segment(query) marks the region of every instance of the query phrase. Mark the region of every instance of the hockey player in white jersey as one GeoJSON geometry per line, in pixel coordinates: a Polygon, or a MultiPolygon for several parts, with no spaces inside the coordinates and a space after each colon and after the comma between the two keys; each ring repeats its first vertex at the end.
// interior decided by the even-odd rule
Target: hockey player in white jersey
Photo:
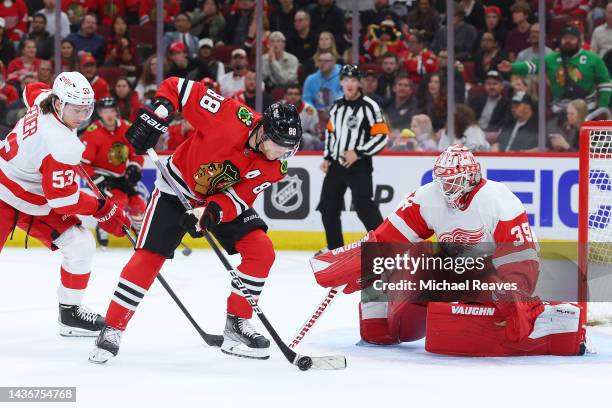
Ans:
{"type": "Polygon", "coordinates": [[[60,334],[64,336],[96,336],[104,323],[103,317],[80,305],[89,279],[95,243],[91,232],[81,227],[77,215],[94,215],[103,229],[117,236],[125,235],[122,230],[123,225],[129,226],[129,222],[121,210],[109,199],[98,199],[79,190],[77,168],[85,147],[77,137],[77,127],[91,116],[94,106],[94,93],[87,79],[79,72],[63,72],[55,79],[52,90],[44,83],[31,83],[24,89],[23,98],[28,110],[0,145],[0,252],[16,227],[26,231],[26,248],[28,236],[35,237],[51,250],[59,250],[63,256],[60,270],[61,282],[58,290],[60,334]]]}
{"type": "MultiPolygon", "coordinates": [[[[485,179],[481,174],[480,164],[468,149],[461,145],[452,145],[437,158],[433,171],[434,181],[421,187],[405,198],[375,231],[369,233],[363,242],[382,243],[403,243],[408,250],[438,256],[424,241],[435,235],[444,254],[446,247],[472,253],[471,257],[480,252],[483,256],[483,268],[476,275],[487,283],[497,283],[510,290],[479,291],[476,302],[464,292],[407,291],[386,301],[361,302],[359,309],[361,339],[365,342],[384,345],[417,340],[426,336],[426,349],[431,352],[446,354],[480,356],[538,355],[544,354],[575,355],[584,353],[585,331],[583,327],[584,311],[577,303],[543,302],[533,295],[539,275],[538,245],[529,225],[528,217],[521,202],[504,184],[485,179]],[[455,297],[453,303],[449,300],[449,294],[455,297]]],[[[369,270],[361,271],[362,246],[359,242],[316,256],[311,262],[317,282],[324,287],[346,286],[343,292],[350,293],[367,286],[369,270]]],[[[448,276],[452,279],[462,273],[438,267],[419,268],[413,278],[423,280],[448,276]]],[[[456,258],[465,254],[446,251],[445,256],[456,258]]],[[[397,282],[395,268],[389,278],[397,282]]],[[[378,251],[384,246],[375,244],[378,251]]]]}

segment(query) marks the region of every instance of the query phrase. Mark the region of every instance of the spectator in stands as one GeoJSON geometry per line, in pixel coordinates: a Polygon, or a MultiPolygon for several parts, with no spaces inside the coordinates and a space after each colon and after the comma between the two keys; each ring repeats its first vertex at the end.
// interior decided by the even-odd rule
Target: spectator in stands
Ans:
{"type": "Polygon", "coordinates": [[[410,53],[404,58],[404,69],[411,77],[415,85],[418,85],[423,77],[438,70],[438,60],[436,54],[425,47],[424,38],[420,33],[416,32],[411,34],[407,41],[407,45],[410,53]]]}
{"type": "Polygon", "coordinates": [[[390,53],[396,54],[402,60],[408,53],[408,49],[402,38],[402,33],[397,29],[393,20],[385,20],[379,25],[371,25],[368,31],[368,36],[364,46],[370,60],[377,61],[385,54],[390,53]]]}
{"type": "Polygon", "coordinates": [[[302,128],[302,140],[300,146],[300,150],[304,150],[308,151],[313,150],[321,150],[323,146],[323,143],[320,136],[321,134],[321,130],[319,126],[319,116],[317,110],[311,105],[302,100],[302,92],[301,87],[297,84],[290,84],[285,87],[284,100],[287,103],[293,104],[297,109],[300,116],[302,128]]]}
{"type": "MultiPolygon", "coordinates": [[[[43,8],[36,12],[36,14],[43,14],[46,18],[46,30],[52,35],[56,35],[55,18],[55,6],[56,0],[44,0],[44,8],[43,8]]],[[[60,18],[60,34],[61,38],[66,38],[70,33],[70,22],[67,15],[64,11],[61,11],[60,18]]]]}
{"type": "Polygon", "coordinates": [[[480,1],[474,0],[461,0],[461,4],[462,4],[465,10],[465,22],[476,28],[477,31],[482,31],[486,28],[485,19],[485,10],[483,6],[480,1]]]}
{"type": "Polygon", "coordinates": [[[36,56],[41,59],[49,59],[53,58],[54,42],[53,36],[46,30],[46,25],[47,21],[45,16],[42,14],[34,14],[30,27],[30,31],[24,38],[33,40],[36,44],[37,48],[37,52],[36,56]]]}
{"type": "Polygon", "coordinates": [[[572,101],[568,104],[564,115],[558,115],[556,119],[553,119],[552,123],[547,126],[548,137],[546,143],[548,149],[555,151],[579,151],[579,139],[580,129],[588,113],[588,108],[586,102],[580,98],[572,101]]]}
{"type": "Polygon", "coordinates": [[[77,58],[76,51],[72,42],[68,39],[64,39],[61,43],[60,54],[61,57],[62,71],[73,71],[77,70],[77,58]]]}
{"type": "MultiPolygon", "coordinates": [[[[255,109],[256,105],[255,101],[257,85],[256,77],[256,73],[253,71],[248,71],[244,77],[244,89],[239,90],[231,96],[231,97],[244,103],[253,109],[255,109]]],[[[274,103],[272,96],[264,90],[262,93],[262,112],[266,110],[270,105],[274,103]]],[[[263,83],[262,86],[263,89],[263,83]]]]}
{"type": "Polygon", "coordinates": [[[30,39],[26,39],[20,43],[20,50],[21,56],[14,59],[9,63],[7,70],[7,81],[13,83],[18,86],[22,81],[25,75],[32,74],[36,78],[37,73],[41,60],[36,57],[37,49],[35,41],[30,39]]]}
{"type": "Polygon", "coordinates": [[[583,20],[585,19],[590,9],[590,0],[574,0],[570,1],[564,0],[554,0],[551,14],[554,16],[569,16],[577,18],[583,20]]]}
{"type": "Polygon", "coordinates": [[[186,140],[197,133],[192,125],[179,114],[175,117],[173,121],[170,125],[168,131],[168,137],[165,148],[164,150],[173,151],[175,150],[186,140]]]}
{"type": "Polygon", "coordinates": [[[478,121],[479,126],[486,132],[495,132],[501,130],[502,127],[511,121],[511,101],[504,96],[504,87],[503,78],[499,72],[492,70],[487,73],[484,83],[484,93],[479,93],[468,100],[468,104],[473,110],[478,121]]]}
{"type": "Polygon", "coordinates": [[[295,56],[285,51],[286,41],[284,34],[279,31],[274,31],[269,35],[268,40],[269,47],[267,53],[263,55],[262,62],[263,78],[266,84],[271,87],[283,87],[288,84],[297,82],[297,73],[299,62],[295,56]]]}
{"type": "MultiPolygon", "coordinates": [[[[539,38],[540,30],[538,22],[531,25],[529,32],[529,36],[528,41],[531,46],[519,52],[517,58],[518,61],[530,61],[534,58],[539,58],[539,38]]],[[[552,52],[551,48],[545,47],[545,53],[547,54],[552,52]]]]}
{"type": "Polygon", "coordinates": [[[117,16],[125,16],[126,12],[126,0],[90,0],[90,4],[92,5],[91,10],[95,10],[99,21],[101,25],[106,26],[111,26],[117,16]]]}
{"type": "Polygon", "coordinates": [[[191,16],[191,34],[192,34],[201,39],[208,38],[212,40],[214,44],[224,40],[224,36],[226,24],[225,18],[219,9],[220,3],[216,0],[205,0],[202,5],[201,9],[195,10],[191,16]]]}
{"type": "Polygon", "coordinates": [[[132,122],[136,119],[137,113],[141,106],[141,103],[137,93],[132,89],[128,80],[126,77],[122,77],[117,80],[111,94],[118,101],[118,108],[121,118],[132,122]]]}
{"type": "MultiPolygon", "coordinates": [[[[465,99],[466,92],[465,79],[463,74],[464,68],[463,64],[459,61],[456,61],[454,65],[455,67],[454,73],[455,73],[454,85],[455,101],[457,103],[463,103],[465,99]]],[[[446,78],[447,73],[448,53],[446,49],[443,49],[437,54],[438,58],[439,68],[438,73],[446,78]]]]}
{"type": "Polygon", "coordinates": [[[310,28],[310,16],[307,12],[300,10],[295,13],[294,22],[295,34],[287,39],[287,48],[288,52],[296,56],[300,62],[306,61],[314,55],[317,47],[317,36],[310,28]]]}
{"type": "Polygon", "coordinates": [[[71,33],[67,38],[74,44],[75,48],[78,53],[82,51],[92,54],[96,60],[98,64],[102,64],[104,60],[105,44],[105,39],[97,33],[97,15],[89,13],[83,17],[79,31],[76,33],[71,33]]]}
{"type": "Polygon", "coordinates": [[[231,71],[222,76],[219,82],[221,93],[224,97],[230,97],[239,90],[244,90],[245,86],[244,77],[248,71],[248,65],[247,54],[245,50],[239,48],[232,51],[231,56],[230,65],[231,71]]]}
{"type": "Polygon", "coordinates": [[[0,103],[5,107],[19,99],[19,95],[17,90],[14,86],[10,84],[5,82],[4,78],[0,73],[0,103]]]}
{"type": "MultiPolygon", "coordinates": [[[[493,33],[498,42],[502,48],[505,47],[507,34],[507,30],[504,25],[501,19],[502,17],[502,12],[500,8],[496,6],[492,5],[485,8],[485,29],[481,32],[480,37],[486,32],[493,33]]],[[[480,43],[480,39],[476,43],[480,43]]]]}
{"type": "MultiPolygon", "coordinates": [[[[154,24],[157,13],[156,6],[156,0],[140,0],[139,5],[139,21],[141,25],[150,24],[154,24]]],[[[163,18],[164,26],[167,27],[171,26],[174,18],[181,10],[180,3],[176,0],[163,0],[163,18]]]]}
{"type": "Polygon", "coordinates": [[[427,75],[418,86],[416,95],[419,111],[429,116],[431,120],[434,131],[438,131],[444,127],[447,119],[447,106],[446,83],[446,77],[438,73],[433,73],[427,75]]]}
{"type": "Polygon", "coordinates": [[[28,18],[28,10],[24,0],[9,0],[0,3],[0,14],[5,20],[6,25],[5,28],[6,36],[12,41],[17,42],[21,41],[27,31],[28,18]]]}
{"type": "Polygon", "coordinates": [[[6,67],[15,57],[15,49],[12,41],[10,41],[5,31],[5,27],[6,23],[4,18],[0,17],[0,60],[6,67]]]}
{"type": "MultiPolygon", "coordinates": [[[[590,112],[598,107],[609,108],[612,91],[612,85],[609,71],[600,56],[582,48],[581,33],[576,27],[568,26],[562,30],[560,50],[546,55],[545,60],[546,74],[551,87],[553,107],[553,112],[557,113],[565,109],[568,102],[574,99],[586,99],[590,112]]],[[[538,71],[540,60],[536,58],[531,61],[518,61],[514,63],[503,61],[498,67],[499,71],[522,75],[535,75],[538,71]]]]}
{"type": "Polygon", "coordinates": [[[510,96],[514,96],[516,94],[520,92],[524,92],[528,94],[533,100],[537,100],[537,81],[534,76],[511,75],[510,80],[510,96]]]}
{"type": "MultiPolygon", "coordinates": [[[[453,18],[453,29],[455,44],[455,58],[461,61],[469,60],[473,60],[473,53],[476,47],[477,33],[476,29],[464,21],[465,15],[465,11],[463,5],[460,3],[456,5],[453,18]]],[[[432,44],[432,49],[437,53],[442,49],[446,49],[447,47],[446,41],[447,31],[447,27],[445,26],[438,30],[434,37],[432,44]]]]}
{"type": "Polygon", "coordinates": [[[378,81],[377,93],[385,100],[389,100],[394,96],[393,91],[393,85],[396,76],[400,70],[399,60],[396,54],[388,53],[382,56],[382,69],[383,73],[379,76],[378,81]]]}
{"type": "Polygon", "coordinates": [[[400,22],[399,16],[394,13],[392,9],[389,5],[389,0],[374,0],[373,3],[374,8],[365,10],[360,13],[361,26],[364,31],[364,33],[368,32],[371,25],[380,25],[381,22],[385,20],[393,20],[397,26],[400,22]]]}
{"type": "Polygon", "coordinates": [[[592,34],[591,41],[591,45],[593,52],[597,53],[602,57],[610,50],[612,50],[612,2],[609,2],[605,8],[605,22],[594,29],[592,34]]]}
{"type": "Polygon", "coordinates": [[[312,58],[311,58],[306,61],[302,61],[304,75],[307,76],[315,72],[318,67],[316,61],[318,61],[319,55],[324,52],[331,52],[338,61],[341,57],[337,50],[336,43],[335,39],[332,33],[324,31],[319,34],[318,39],[317,49],[312,58]]]}
{"type": "Polygon", "coordinates": [[[110,34],[106,41],[105,61],[112,64],[117,61],[118,61],[123,49],[129,47],[131,55],[135,55],[135,48],[134,44],[130,44],[129,29],[126,19],[121,16],[117,16],[110,26],[110,34]]]}
{"type": "MultiPolygon", "coordinates": [[[[150,104],[157,90],[156,78],[157,66],[157,56],[154,54],[149,56],[143,65],[142,73],[135,88],[140,100],[144,104],[150,104]]],[[[168,70],[167,64],[164,60],[164,71],[168,70]]]]}
{"type": "Polygon", "coordinates": [[[183,42],[177,41],[171,44],[168,49],[168,72],[167,70],[164,77],[170,77],[175,76],[184,78],[195,68],[195,64],[188,58],[188,50],[186,46],[183,42]]]}
{"type": "Polygon", "coordinates": [[[476,53],[475,69],[476,81],[478,84],[482,84],[485,80],[489,71],[497,69],[497,65],[503,61],[508,59],[508,56],[505,50],[501,49],[499,43],[492,32],[484,32],[481,38],[480,46],[476,53]]]}
{"type": "Polygon", "coordinates": [[[361,90],[363,95],[367,96],[376,102],[381,107],[384,101],[381,95],[377,94],[376,92],[378,84],[378,77],[377,73],[373,70],[370,69],[363,72],[361,79],[361,90]]]}
{"type": "Polygon", "coordinates": [[[52,87],[54,79],[53,67],[52,63],[48,60],[41,60],[40,64],[37,71],[37,81],[44,83],[52,87]]]}
{"type": "Polygon", "coordinates": [[[254,13],[254,0],[237,0],[237,10],[230,15],[227,20],[225,36],[227,43],[240,46],[244,46],[254,37],[254,33],[250,33],[250,28],[254,13]]]}
{"type": "Polygon", "coordinates": [[[530,24],[528,20],[531,13],[530,7],[526,2],[518,1],[511,7],[512,16],[512,20],[516,27],[510,31],[507,36],[505,48],[509,55],[511,61],[515,60],[519,52],[529,47],[529,34],[530,24]]]}
{"type": "Polygon", "coordinates": [[[415,150],[420,151],[437,151],[437,142],[431,120],[426,114],[417,114],[412,117],[410,129],[416,136],[417,146],[415,150]]]}
{"type": "Polygon", "coordinates": [[[199,41],[199,52],[198,57],[195,61],[196,68],[188,74],[188,78],[192,80],[199,81],[206,77],[212,78],[214,81],[219,82],[225,73],[225,68],[223,63],[215,59],[212,54],[213,48],[213,40],[209,38],[204,38],[199,41]]]}
{"type": "Polygon", "coordinates": [[[512,113],[513,119],[510,123],[503,127],[495,143],[492,145],[491,150],[504,152],[511,151],[532,151],[537,149],[538,145],[538,128],[537,115],[534,115],[534,101],[529,95],[523,92],[516,93],[512,100],[512,113]]]}
{"type": "Polygon", "coordinates": [[[417,101],[413,94],[414,90],[413,84],[410,76],[406,73],[402,72],[397,74],[394,80],[393,91],[394,96],[384,104],[383,109],[388,120],[388,123],[391,129],[398,130],[409,127],[413,116],[419,113],[417,101]]]}
{"type": "Polygon", "coordinates": [[[89,0],[62,0],[62,9],[67,15],[69,19],[70,25],[70,31],[74,32],[78,30],[84,17],[90,10],[91,4],[89,0]]]}
{"type": "Polygon", "coordinates": [[[478,125],[474,112],[470,107],[464,104],[457,104],[454,114],[454,130],[455,134],[452,137],[446,133],[446,129],[440,130],[440,139],[438,143],[438,150],[442,151],[452,145],[459,143],[463,144],[472,151],[488,151],[490,146],[483,131],[478,125]]]}
{"type": "MultiPolygon", "coordinates": [[[[336,44],[337,50],[340,55],[344,56],[344,53],[347,52],[352,53],[352,26],[353,20],[351,11],[346,11],[345,16],[344,31],[341,37],[337,39],[336,44]]],[[[362,56],[366,53],[363,42],[359,40],[359,55],[362,56]]],[[[345,63],[353,63],[351,61],[345,63]]]]}
{"type": "Polygon", "coordinates": [[[326,115],[328,110],[336,99],[342,96],[342,89],[340,85],[340,81],[339,74],[342,66],[336,64],[337,60],[335,56],[330,52],[321,52],[317,62],[319,68],[316,72],[308,76],[305,81],[304,86],[303,97],[304,101],[314,106],[320,112],[326,115]]]}
{"type": "Polygon", "coordinates": [[[95,95],[96,102],[102,98],[110,96],[110,89],[109,85],[105,79],[100,77],[97,73],[97,63],[95,58],[90,53],[84,53],[79,62],[80,67],[80,71],[90,83],[95,95]]]}
{"type": "Polygon", "coordinates": [[[270,23],[270,31],[279,31],[285,35],[288,38],[295,34],[295,29],[293,24],[295,15],[297,11],[297,7],[295,7],[293,0],[280,0],[276,9],[270,15],[269,21],[270,23]]]}
{"type": "Polygon", "coordinates": [[[408,25],[411,29],[420,33],[428,44],[433,40],[435,34],[440,27],[441,18],[437,10],[432,5],[432,0],[418,0],[417,7],[408,15],[408,25]]]}
{"type": "Polygon", "coordinates": [[[316,31],[317,34],[323,31],[330,31],[336,38],[340,38],[344,29],[344,12],[336,5],[334,0],[317,0],[317,4],[310,7],[309,12],[311,20],[311,28],[316,31]]]}
{"type": "Polygon", "coordinates": [[[196,58],[198,53],[198,38],[190,33],[191,25],[189,17],[184,13],[178,13],[174,19],[174,24],[176,31],[170,31],[165,33],[163,38],[164,44],[164,48],[168,48],[172,43],[181,42],[187,47],[187,56],[191,59],[196,58]]]}

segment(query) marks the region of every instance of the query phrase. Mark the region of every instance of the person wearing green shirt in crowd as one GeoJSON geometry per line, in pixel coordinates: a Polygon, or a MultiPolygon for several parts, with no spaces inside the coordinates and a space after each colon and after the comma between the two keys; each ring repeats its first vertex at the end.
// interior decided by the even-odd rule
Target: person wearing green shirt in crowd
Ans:
{"type": "MultiPolygon", "coordinates": [[[[561,33],[561,42],[559,51],[550,53],[545,56],[546,75],[550,84],[553,101],[553,112],[558,113],[565,109],[570,100],[579,99],[587,100],[589,111],[602,107],[607,109],[610,105],[610,100],[612,93],[612,84],[609,71],[601,58],[596,53],[583,49],[580,31],[575,27],[565,27],[561,33]]],[[[498,65],[498,71],[520,75],[535,75],[539,68],[539,57],[529,61],[519,61],[512,63],[504,61],[498,65]]]]}

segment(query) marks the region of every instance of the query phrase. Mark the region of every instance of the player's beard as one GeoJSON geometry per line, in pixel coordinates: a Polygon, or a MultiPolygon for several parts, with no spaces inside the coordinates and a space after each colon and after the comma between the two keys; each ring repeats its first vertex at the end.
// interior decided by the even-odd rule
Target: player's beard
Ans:
{"type": "Polygon", "coordinates": [[[576,54],[580,49],[580,45],[579,44],[575,46],[564,45],[566,46],[561,46],[560,51],[563,57],[568,58],[569,58],[576,54]]]}

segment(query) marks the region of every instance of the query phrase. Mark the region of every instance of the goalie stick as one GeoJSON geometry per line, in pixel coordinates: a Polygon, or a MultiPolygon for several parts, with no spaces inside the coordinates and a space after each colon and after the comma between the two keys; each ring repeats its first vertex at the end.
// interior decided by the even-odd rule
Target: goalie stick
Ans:
{"type": "MultiPolygon", "coordinates": [[[[160,273],[158,273],[157,278],[160,283],[168,293],[187,318],[205,342],[208,345],[214,347],[221,347],[223,340],[223,335],[214,335],[207,333],[198,325],[166,281],[160,273]]],[[[78,173],[85,181],[89,187],[95,194],[99,198],[104,198],[104,195],[87,174],[80,164],[77,167],[78,173]]],[[[122,228],[132,245],[135,250],[136,248],[136,242],[125,224],[122,228]]]]}
{"type": "MultiPolygon", "coordinates": [[[[315,357],[307,356],[298,354],[287,346],[282,340],[267,318],[238,275],[209,233],[204,230],[204,236],[224,266],[230,274],[233,283],[237,286],[261,321],[264,326],[287,360],[292,364],[297,366],[300,370],[305,371],[312,368],[317,369],[342,369],[346,368],[346,361],[345,357],[340,355],[315,357]]],[[[191,205],[170,176],[154,150],[150,148],[147,153],[158,169],[166,182],[172,189],[186,210],[192,210],[191,205]]]]}
{"type": "Polygon", "coordinates": [[[315,325],[318,320],[324,313],[327,308],[331,303],[339,291],[345,287],[343,286],[339,286],[330,289],[325,297],[318,306],[313,313],[310,318],[308,318],[296,335],[294,339],[289,346],[290,348],[295,349],[303,339],[310,329],[315,325]]]}

